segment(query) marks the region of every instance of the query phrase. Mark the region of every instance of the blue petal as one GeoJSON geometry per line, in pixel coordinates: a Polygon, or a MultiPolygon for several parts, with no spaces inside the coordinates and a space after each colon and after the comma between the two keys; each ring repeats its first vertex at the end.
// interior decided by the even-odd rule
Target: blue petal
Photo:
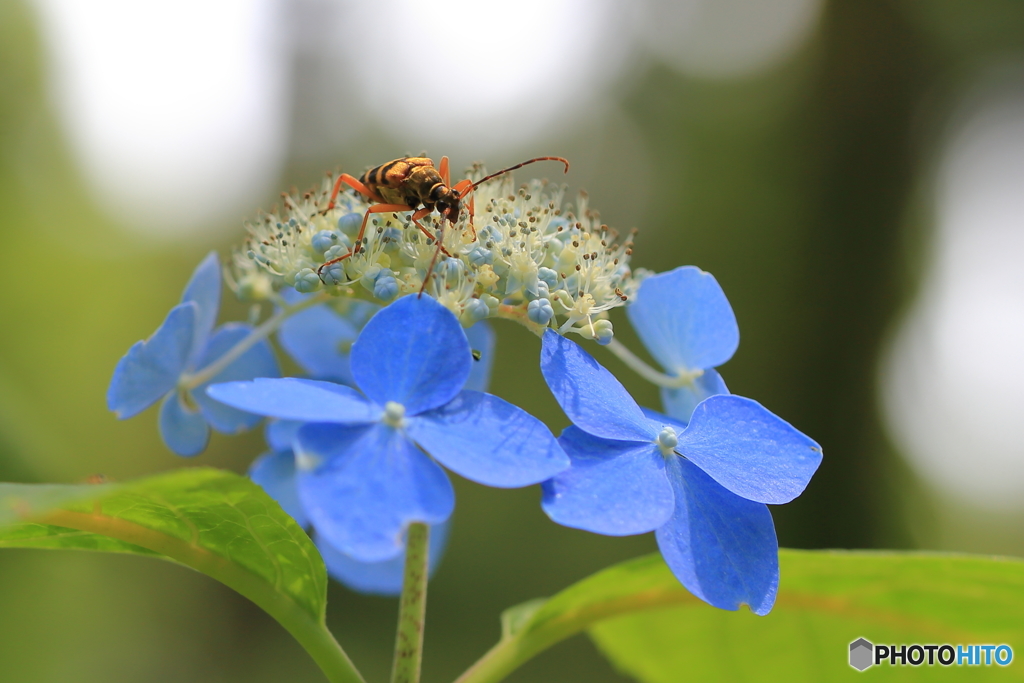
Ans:
{"type": "Polygon", "coordinates": [[[349,363],[348,350],[358,333],[357,328],[327,305],[322,304],[295,314],[283,323],[277,335],[281,345],[294,360],[309,374],[319,379],[326,379],[349,384],[353,383],[349,363]]]}
{"type": "Polygon", "coordinates": [[[674,505],[674,496],[665,472],[665,459],[654,444],[605,440],[590,435],[575,427],[569,427],[560,435],[559,442],[571,459],[572,466],[544,484],[542,507],[552,520],[562,525],[607,535],[627,535],[645,533],[659,528],[671,517],[674,505]]]}
{"type": "Polygon", "coordinates": [[[697,406],[686,430],[680,434],[676,450],[730,491],[745,498],[762,503],[779,504],[788,502],[802,492],[821,462],[822,453],[819,445],[753,400],[733,395],[711,396],[697,406]]]}
{"type": "Polygon", "coordinates": [[[739,332],[734,313],[722,289],[712,275],[692,266],[687,266],[646,278],[642,283],[632,304],[627,307],[627,315],[649,352],[670,374],[715,367],[730,359],[739,345],[739,332]]]}
{"type": "Polygon", "coordinates": [[[195,456],[205,450],[209,440],[210,430],[201,412],[190,410],[182,401],[181,395],[175,391],[166,396],[160,408],[158,427],[161,437],[167,446],[175,453],[182,456],[195,456]]]}
{"type": "Polygon", "coordinates": [[[541,482],[569,467],[569,460],[547,427],[540,421],[519,408],[497,397],[480,392],[463,391],[445,406],[408,418],[407,432],[419,445],[444,466],[466,478],[485,485],[499,487],[519,487],[541,482]]]}
{"type": "Polygon", "coordinates": [[[668,414],[685,423],[688,422],[697,404],[712,395],[725,394],[729,392],[720,374],[712,368],[704,369],[703,375],[695,379],[692,385],[678,388],[661,387],[661,395],[664,408],[668,414]]]}
{"type": "Polygon", "coordinates": [[[685,459],[677,458],[669,463],[669,475],[676,497],[675,515],[656,534],[659,547],[669,567],[684,586],[697,597],[720,609],[737,610],[741,604],[747,604],[755,614],[766,615],[774,604],[779,581],[778,546],[772,518],[767,506],[733,495],[685,459]]]}
{"type": "Polygon", "coordinates": [[[130,418],[151,405],[177,386],[179,377],[185,370],[192,343],[197,309],[194,303],[180,304],[172,309],[162,324],[148,340],[136,342],[117,364],[107,394],[107,406],[121,419],[130,418]]]}
{"type": "Polygon", "coordinates": [[[381,405],[392,400],[403,405],[410,416],[445,404],[458,394],[467,380],[473,362],[466,336],[454,315],[434,299],[410,295],[400,299],[375,314],[366,325],[353,345],[351,353],[351,367],[357,385],[367,396],[381,405]]]}
{"type": "Polygon", "coordinates": [[[413,522],[436,524],[447,519],[454,507],[454,492],[445,472],[397,430],[385,425],[353,426],[311,424],[301,428],[297,443],[300,468],[298,480],[301,499],[311,521],[321,536],[340,551],[360,561],[380,561],[395,557],[402,551],[402,537],[407,525],[413,522]]]}
{"type": "Polygon", "coordinates": [[[198,307],[190,364],[190,368],[198,360],[215,325],[218,314],[221,289],[221,271],[217,254],[215,251],[208,254],[194,271],[183,293],[182,302],[194,301],[198,307]]]}
{"type": "MultiPolygon", "coordinates": [[[[262,420],[260,416],[232,408],[210,398],[205,389],[212,384],[257,378],[277,378],[280,373],[272,348],[266,340],[262,340],[249,349],[208,382],[196,388],[193,395],[209,425],[221,433],[238,433],[252,428],[262,420]]],[[[201,359],[201,367],[205,367],[219,358],[253,331],[249,325],[230,323],[221,327],[213,334],[201,359]]]]}
{"type": "Polygon", "coordinates": [[[352,388],[337,384],[296,378],[264,379],[259,378],[249,382],[234,382],[210,385],[205,392],[212,398],[235,408],[260,415],[303,422],[363,423],[375,421],[381,416],[381,409],[369,402],[352,388]]]}
{"type": "Polygon", "coordinates": [[[264,454],[252,463],[249,472],[250,478],[257,484],[272,498],[302,527],[307,527],[309,523],[299,498],[294,453],[290,450],[281,450],[264,454]]]}
{"type": "Polygon", "coordinates": [[[278,451],[293,450],[293,443],[299,429],[303,426],[303,422],[288,420],[272,420],[267,423],[264,431],[265,439],[272,450],[278,451]]]}
{"type": "MultiPolygon", "coordinates": [[[[314,540],[320,551],[331,577],[358,592],[375,595],[396,596],[401,593],[403,580],[405,555],[404,548],[397,557],[378,562],[360,562],[341,552],[322,539],[318,534],[314,534],[314,540]]],[[[447,544],[450,522],[430,526],[428,569],[428,577],[432,577],[439,564],[447,544]]]]}
{"type": "Polygon", "coordinates": [[[473,362],[469,376],[463,388],[470,390],[483,392],[487,391],[494,359],[495,341],[496,336],[491,326],[486,321],[481,321],[466,329],[465,333],[472,350],[480,351],[480,360],[473,362]]]}
{"type": "Polygon", "coordinates": [[[541,359],[541,370],[550,389],[565,413],[574,424],[590,434],[608,439],[652,442],[657,436],[637,404],[615,377],[578,345],[549,329],[544,332],[541,359]]]}

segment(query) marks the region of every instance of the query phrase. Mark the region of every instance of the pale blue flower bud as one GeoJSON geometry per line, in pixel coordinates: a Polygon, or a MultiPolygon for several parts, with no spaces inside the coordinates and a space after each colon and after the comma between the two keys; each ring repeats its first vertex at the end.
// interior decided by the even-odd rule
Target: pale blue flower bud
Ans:
{"type": "Polygon", "coordinates": [[[538,275],[539,279],[548,285],[549,289],[554,289],[557,287],[558,275],[556,271],[547,267],[540,267],[538,270],[538,275]]]}
{"type": "Polygon", "coordinates": [[[375,297],[384,301],[389,301],[397,295],[400,289],[397,280],[391,275],[378,277],[374,285],[373,292],[375,297]]]}
{"type": "Polygon", "coordinates": [[[493,253],[481,245],[479,244],[471,249],[467,255],[470,262],[473,266],[478,268],[484,265],[493,263],[493,253]]]}
{"type": "Polygon", "coordinates": [[[438,266],[438,273],[448,279],[456,279],[465,271],[465,264],[459,259],[451,257],[444,259],[438,266]]]}
{"type": "Polygon", "coordinates": [[[364,270],[359,280],[360,284],[369,291],[374,291],[374,287],[377,279],[382,273],[391,274],[391,271],[383,268],[379,265],[371,265],[364,270]]]}
{"type": "Polygon", "coordinates": [[[611,320],[602,319],[594,322],[594,326],[595,340],[598,344],[605,345],[609,344],[614,335],[613,326],[611,320]]]}
{"type": "Polygon", "coordinates": [[[538,298],[529,303],[527,309],[527,316],[533,322],[540,325],[546,325],[554,315],[554,310],[547,298],[538,298]]]}
{"type": "Polygon", "coordinates": [[[321,230],[314,235],[311,239],[311,246],[315,252],[322,254],[338,243],[339,235],[333,231],[321,230]]]}
{"type": "Polygon", "coordinates": [[[488,317],[491,312],[486,302],[479,299],[471,299],[465,304],[464,315],[473,322],[477,322],[488,317]]]}
{"type": "Polygon", "coordinates": [[[344,244],[336,244],[325,251],[323,257],[325,261],[328,261],[343,256],[349,252],[348,240],[342,236],[344,244]]]}
{"type": "Polygon", "coordinates": [[[487,294],[480,295],[480,300],[486,304],[491,315],[495,315],[499,308],[501,301],[494,296],[487,294]]]}
{"type": "Polygon", "coordinates": [[[309,268],[301,269],[296,275],[294,286],[295,290],[301,293],[308,293],[316,291],[322,284],[321,280],[315,271],[309,268]]]}
{"type": "Polygon", "coordinates": [[[337,224],[340,231],[353,237],[356,235],[362,222],[362,215],[358,213],[350,213],[339,217],[337,224]]]}
{"type": "Polygon", "coordinates": [[[337,284],[346,280],[343,266],[344,262],[339,262],[330,265],[323,270],[322,274],[325,282],[333,284],[337,284]]]}

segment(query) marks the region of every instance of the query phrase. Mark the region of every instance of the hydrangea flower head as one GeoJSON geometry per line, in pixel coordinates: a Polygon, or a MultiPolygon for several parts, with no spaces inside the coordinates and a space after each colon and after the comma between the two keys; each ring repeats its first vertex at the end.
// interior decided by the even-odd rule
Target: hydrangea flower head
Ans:
{"type": "MultiPolygon", "coordinates": [[[[540,331],[547,325],[606,343],[613,336],[606,312],[627,302],[638,284],[629,266],[632,243],[601,222],[582,193],[574,208],[564,202],[564,189],[537,179],[516,189],[510,176],[480,185],[473,193],[475,212],[471,217],[467,202],[458,220],[441,231],[441,215],[434,213],[420,221],[442,239],[446,255],[438,260],[431,274],[427,272],[438,248],[411,222],[409,213],[376,214],[369,223],[358,252],[318,272],[320,265],[351,252],[357,232],[369,204],[366,198],[350,190],[340,192],[333,208],[327,209],[334,177],[328,176],[320,187],[299,197],[285,196],[284,207],[247,224],[250,239],[234,256],[234,279],[240,293],[263,292],[292,287],[303,293],[323,291],[385,303],[405,294],[419,292],[428,279],[424,293],[443,303],[465,326],[490,317],[511,318],[540,331]]],[[[468,173],[473,181],[483,177],[483,170],[477,166],[468,173]]]]}
{"type": "Polygon", "coordinates": [[[727,362],[736,351],[739,341],[739,330],[735,316],[722,288],[711,274],[691,265],[644,278],[635,297],[626,310],[630,321],[644,345],[669,375],[677,377],[679,386],[661,388],[664,409],[677,419],[688,420],[697,404],[709,396],[729,393],[721,376],[714,368],[727,362]]]}
{"type": "Polygon", "coordinates": [[[210,396],[233,407],[266,416],[306,423],[295,438],[298,488],[303,507],[318,534],[343,553],[363,563],[391,559],[400,553],[403,529],[412,521],[438,525],[450,516],[455,502],[450,481],[438,463],[469,479],[489,486],[516,487],[542,482],[569,466],[568,459],[546,427],[527,413],[495,396],[464,389],[473,362],[468,341],[458,320],[445,306],[428,297],[405,296],[377,313],[368,322],[351,348],[351,374],[359,390],[326,382],[298,379],[263,379],[214,385],[207,390],[210,396]]]}
{"type": "Polygon", "coordinates": [[[660,550],[675,575],[694,595],[717,607],[734,610],[746,603],[756,614],[766,614],[774,603],[778,582],[778,545],[768,504],[786,503],[801,493],[821,461],[821,450],[816,443],[754,401],[733,395],[713,395],[697,405],[688,423],[641,409],[618,381],[590,355],[573,342],[547,330],[544,335],[541,364],[546,383],[573,424],[559,438],[573,466],[545,483],[542,507],[554,522],[606,535],[628,535],[655,531],[660,550]]]}
{"type": "Polygon", "coordinates": [[[185,289],[181,304],[173,308],[159,328],[148,340],[137,342],[119,362],[115,369],[107,395],[108,407],[122,420],[134,416],[162,398],[159,420],[160,435],[171,450],[182,456],[196,455],[205,449],[211,428],[223,433],[235,433],[249,429],[259,422],[259,417],[223,405],[209,398],[204,391],[210,383],[261,377],[276,377],[280,373],[271,347],[264,341],[254,344],[210,379],[199,383],[192,383],[192,375],[221,357],[251,332],[251,325],[230,322],[214,330],[218,313],[221,287],[220,268],[216,254],[211,252],[198,266],[185,289]]]}

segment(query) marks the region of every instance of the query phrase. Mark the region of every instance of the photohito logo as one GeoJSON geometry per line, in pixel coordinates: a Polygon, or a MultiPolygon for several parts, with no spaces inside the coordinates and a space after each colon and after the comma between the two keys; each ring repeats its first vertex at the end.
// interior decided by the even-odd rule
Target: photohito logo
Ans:
{"type": "Polygon", "coordinates": [[[904,665],[917,666],[924,664],[931,666],[937,664],[944,666],[989,666],[993,665],[1006,666],[1013,661],[1013,650],[1009,645],[977,644],[964,645],[941,644],[875,645],[864,638],[859,638],[849,644],[849,665],[859,671],[863,671],[872,666],[886,663],[892,666],[900,666],[904,665]]]}

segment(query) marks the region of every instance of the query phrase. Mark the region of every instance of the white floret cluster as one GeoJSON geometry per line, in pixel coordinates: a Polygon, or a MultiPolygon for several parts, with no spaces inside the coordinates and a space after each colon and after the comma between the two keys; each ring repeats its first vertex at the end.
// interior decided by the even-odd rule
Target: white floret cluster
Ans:
{"type": "MultiPolygon", "coordinates": [[[[334,177],[328,175],[319,189],[300,195],[282,194],[283,206],[246,225],[249,235],[244,247],[235,252],[231,277],[236,292],[245,300],[262,300],[286,285],[304,293],[320,291],[382,303],[422,290],[445,305],[467,326],[490,316],[515,319],[538,332],[547,327],[608,343],[613,334],[605,312],[630,300],[640,283],[629,267],[632,233],[621,243],[616,232],[600,222],[598,214],[588,208],[586,195],[582,192],[575,207],[563,204],[564,188],[536,179],[516,189],[510,176],[485,183],[465,199],[459,221],[444,226],[441,253],[435,241],[442,229],[442,217],[435,212],[419,221],[434,237],[427,237],[411,220],[411,212],[372,214],[357,252],[326,267],[322,265],[350,253],[369,202],[351,189],[339,194],[334,208],[326,210],[334,177]],[[435,262],[432,276],[423,287],[431,262],[435,262]]],[[[470,178],[482,177],[482,169],[475,168],[470,178]]]]}

